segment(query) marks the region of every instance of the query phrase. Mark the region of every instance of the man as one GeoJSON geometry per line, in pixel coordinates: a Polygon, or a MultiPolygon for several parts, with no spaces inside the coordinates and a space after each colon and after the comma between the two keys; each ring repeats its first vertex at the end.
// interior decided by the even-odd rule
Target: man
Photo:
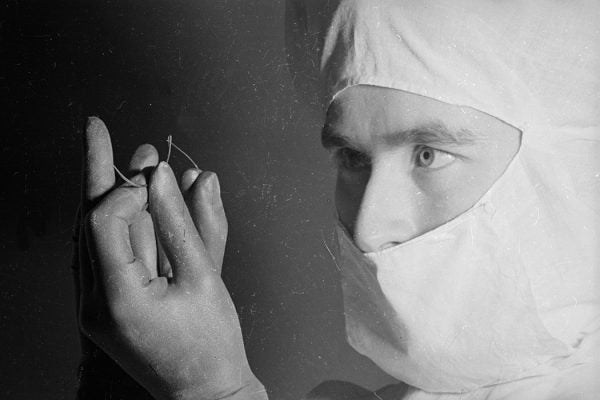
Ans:
{"type": "MultiPolygon", "coordinates": [[[[559,1],[435,1],[349,0],[340,2],[326,23],[327,33],[320,58],[327,115],[321,142],[332,153],[338,169],[336,196],[339,247],[335,260],[342,272],[346,328],[351,345],[409,388],[390,386],[374,394],[348,383],[325,383],[308,395],[313,398],[477,399],[594,399],[600,394],[597,380],[600,312],[598,294],[598,187],[599,79],[596,73],[600,64],[596,23],[600,10],[594,2],[582,2],[577,8],[559,1]]],[[[142,146],[131,159],[132,182],[115,188],[110,142],[106,128],[98,119],[90,119],[86,132],[88,146],[84,201],[85,229],[80,241],[81,283],[80,324],[86,335],[157,399],[264,399],[267,395],[248,365],[234,308],[219,276],[227,228],[215,174],[193,170],[185,172],[179,187],[167,163],[159,163],[154,148],[142,146]],[[172,268],[172,279],[157,275],[157,236],[172,268]]]]}

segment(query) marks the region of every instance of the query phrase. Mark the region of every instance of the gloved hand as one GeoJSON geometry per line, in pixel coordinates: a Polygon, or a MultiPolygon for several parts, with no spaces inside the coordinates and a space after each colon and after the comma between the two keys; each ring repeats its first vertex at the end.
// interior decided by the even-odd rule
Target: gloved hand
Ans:
{"type": "MultiPolygon", "coordinates": [[[[101,200],[83,218],[84,229],[80,245],[87,244],[88,255],[81,246],[79,323],[82,332],[157,399],[266,399],[266,392],[250,369],[245,354],[238,318],[230,297],[220,277],[220,272],[227,229],[216,176],[210,173],[192,170],[185,173],[182,180],[182,188],[189,202],[189,211],[171,169],[166,163],[160,163],[152,172],[148,185],[143,173],[131,178],[138,186],[125,184],[115,188],[110,139],[104,124],[98,119],[91,119],[86,132],[87,152],[84,185],[86,203],[82,210],[87,210],[90,201],[101,200]],[[157,275],[157,237],[172,268],[172,278],[157,275]]],[[[149,161],[140,165],[153,165],[149,161]]]]}
{"type": "MultiPolygon", "coordinates": [[[[79,321],[81,297],[80,283],[81,279],[81,269],[87,270],[91,269],[85,234],[82,222],[82,216],[87,214],[115,184],[115,177],[112,167],[112,149],[109,135],[101,132],[107,129],[98,118],[90,118],[87,122],[85,135],[83,139],[83,161],[82,188],[81,199],[73,232],[74,242],[74,248],[72,266],[75,290],[76,315],[79,321]]],[[[81,357],[78,374],[77,400],[103,400],[107,398],[122,400],[128,399],[149,400],[154,399],[139,383],[132,378],[102,350],[80,330],[81,357]]],[[[138,148],[130,161],[128,175],[133,176],[139,174],[143,169],[155,166],[158,162],[158,155],[153,146],[143,145],[138,148]]]]}

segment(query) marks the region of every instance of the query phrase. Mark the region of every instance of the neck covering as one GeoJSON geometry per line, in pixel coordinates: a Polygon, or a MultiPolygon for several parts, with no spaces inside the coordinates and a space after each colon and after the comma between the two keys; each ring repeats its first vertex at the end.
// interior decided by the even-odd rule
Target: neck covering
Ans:
{"type": "Polygon", "coordinates": [[[524,187],[525,198],[514,198],[502,206],[516,217],[506,229],[518,245],[511,254],[526,276],[536,314],[551,337],[563,343],[581,361],[580,348],[591,354],[590,337],[597,337],[600,326],[600,30],[600,3],[594,0],[573,2],[558,0],[508,0],[504,1],[430,0],[348,0],[339,1],[290,0],[288,4],[287,40],[292,74],[298,91],[313,104],[325,109],[342,90],[355,85],[371,85],[406,91],[448,103],[477,109],[516,127],[522,132],[517,186],[524,187]]]}

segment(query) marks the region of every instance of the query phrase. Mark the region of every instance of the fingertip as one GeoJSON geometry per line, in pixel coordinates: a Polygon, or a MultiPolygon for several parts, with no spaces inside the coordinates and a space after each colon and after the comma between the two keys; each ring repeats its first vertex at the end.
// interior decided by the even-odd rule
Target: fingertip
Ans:
{"type": "Polygon", "coordinates": [[[150,144],[141,144],[136,150],[133,155],[129,164],[129,169],[130,173],[135,173],[143,170],[147,168],[156,166],[159,161],[159,157],[158,152],[154,146],[150,144]]]}
{"type": "Polygon", "coordinates": [[[174,194],[174,191],[179,191],[173,171],[167,162],[161,161],[154,170],[150,179],[150,194],[151,200],[158,201],[162,198],[174,194]]]}
{"type": "Polygon", "coordinates": [[[83,189],[82,196],[85,202],[91,202],[96,200],[110,189],[114,185],[115,179],[113,168],[113,159],[111,139],[106,126],[100,118],[92,116],[88,118],[85,131],[85,139],[83,142],[83,189]]]}
{"type": "Polygon", "coordinates": [[[194,184],[193,191],[195,196],[200,196],[200,198],[206,201],[209,201],[213,204],[220,202],[220,187],[218,178],[216,173],[209,171],[203,171],[200,175],[196,180],[194,184]]]}
{"type": "Polygon", "coordinates": [[[166,161],[160,161],[157,166],[155,170],[153,175],[154,177],[158,182],[169,181],[174,177],[173,171],[170,166],[166,161]]]}
{"type": "Polygon", "coordinates": [[[158,162],[158,152],[156,148],[152,145],[148,143],[144,143],[146,144],[139,145],[135,152],[144,157],[156,159],[156,161],[155,166],[158,162]]]}
{"type": "Polygon", "coordinates": [[[168,163],[164,161],[160,161],[157,165],[154,172],[153,176],[157,177],[154,179],[157,179],[164,176],[164,174],[165,174],[171,170],[171,169],[168,163]]]}
{"type": "Polygon", "coordinates": [[[133,176],[130,180],[139,187],[145,187],[147,186],[146,182],[146,178],[143,173],[138,173],[137,175],[133,176]]]}
{"type": "Polygon", "coordinates": [[[143,145],[138,146],[138,150],[151,153],[156,153],[157,155],[157,151],[156,149],[153,145],[148,143],[141,144],[143,145]]]}
{"type": "Polygon", "coordinates": [[[185,171],[181,176],[180,183],[182,190],[182,191],[187,192],[192,186],[199,176],[200,176],[201,172],[199,169],[192,168],[185,171]]]}
{"type": "Polygon", "coordinates": [[[85,130],[88,135],[93,134],[97,134],[102,133],[107,131],[107,128],[103,121],[98,117],[96,116],[89,116],[87,119],[86,124],[86,128],[85,130]]]}
{"type": "Polygon", "coordinates": [[[211,188],[214,183],[212,182],[216,179],[216,175],[214,172],[210,171],[203,171],[200,176],[197,180],[198,181],[198,185],[201,186],[211,188]]]}
{"type": "Polygon", "coordinates": [[[103,155],[106,153],[110,153],[111,163],[112,161],[112,146],[108,129],[101,119],[97,117],[92,116],[87,119],[84,135],[85,135],[85,139],[84,143],[86,152],[92,151],[92,154],[87,154],[88,157],[96,156],[98,152],[103,155]]]}

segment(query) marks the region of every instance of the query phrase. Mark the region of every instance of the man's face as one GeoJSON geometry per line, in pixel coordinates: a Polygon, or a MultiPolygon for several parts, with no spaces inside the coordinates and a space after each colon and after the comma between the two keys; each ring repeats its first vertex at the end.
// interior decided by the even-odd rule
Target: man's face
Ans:
{"type": "Polygon", "coordinates": [[[429,98],[398,90],[371,86],[360,85],[346,89],[338,96],[329,108],[322,138],[323,144],[332,154],[338,170],[335,200],[340,220],[353,237],[356,244],[363,252],[378,251],[414,238],[450,220],[467,210],[483,195],[502,173],[518,150],[520,143],[520,130],[489,115],[470,108],[451,105],[429,98]]]}

